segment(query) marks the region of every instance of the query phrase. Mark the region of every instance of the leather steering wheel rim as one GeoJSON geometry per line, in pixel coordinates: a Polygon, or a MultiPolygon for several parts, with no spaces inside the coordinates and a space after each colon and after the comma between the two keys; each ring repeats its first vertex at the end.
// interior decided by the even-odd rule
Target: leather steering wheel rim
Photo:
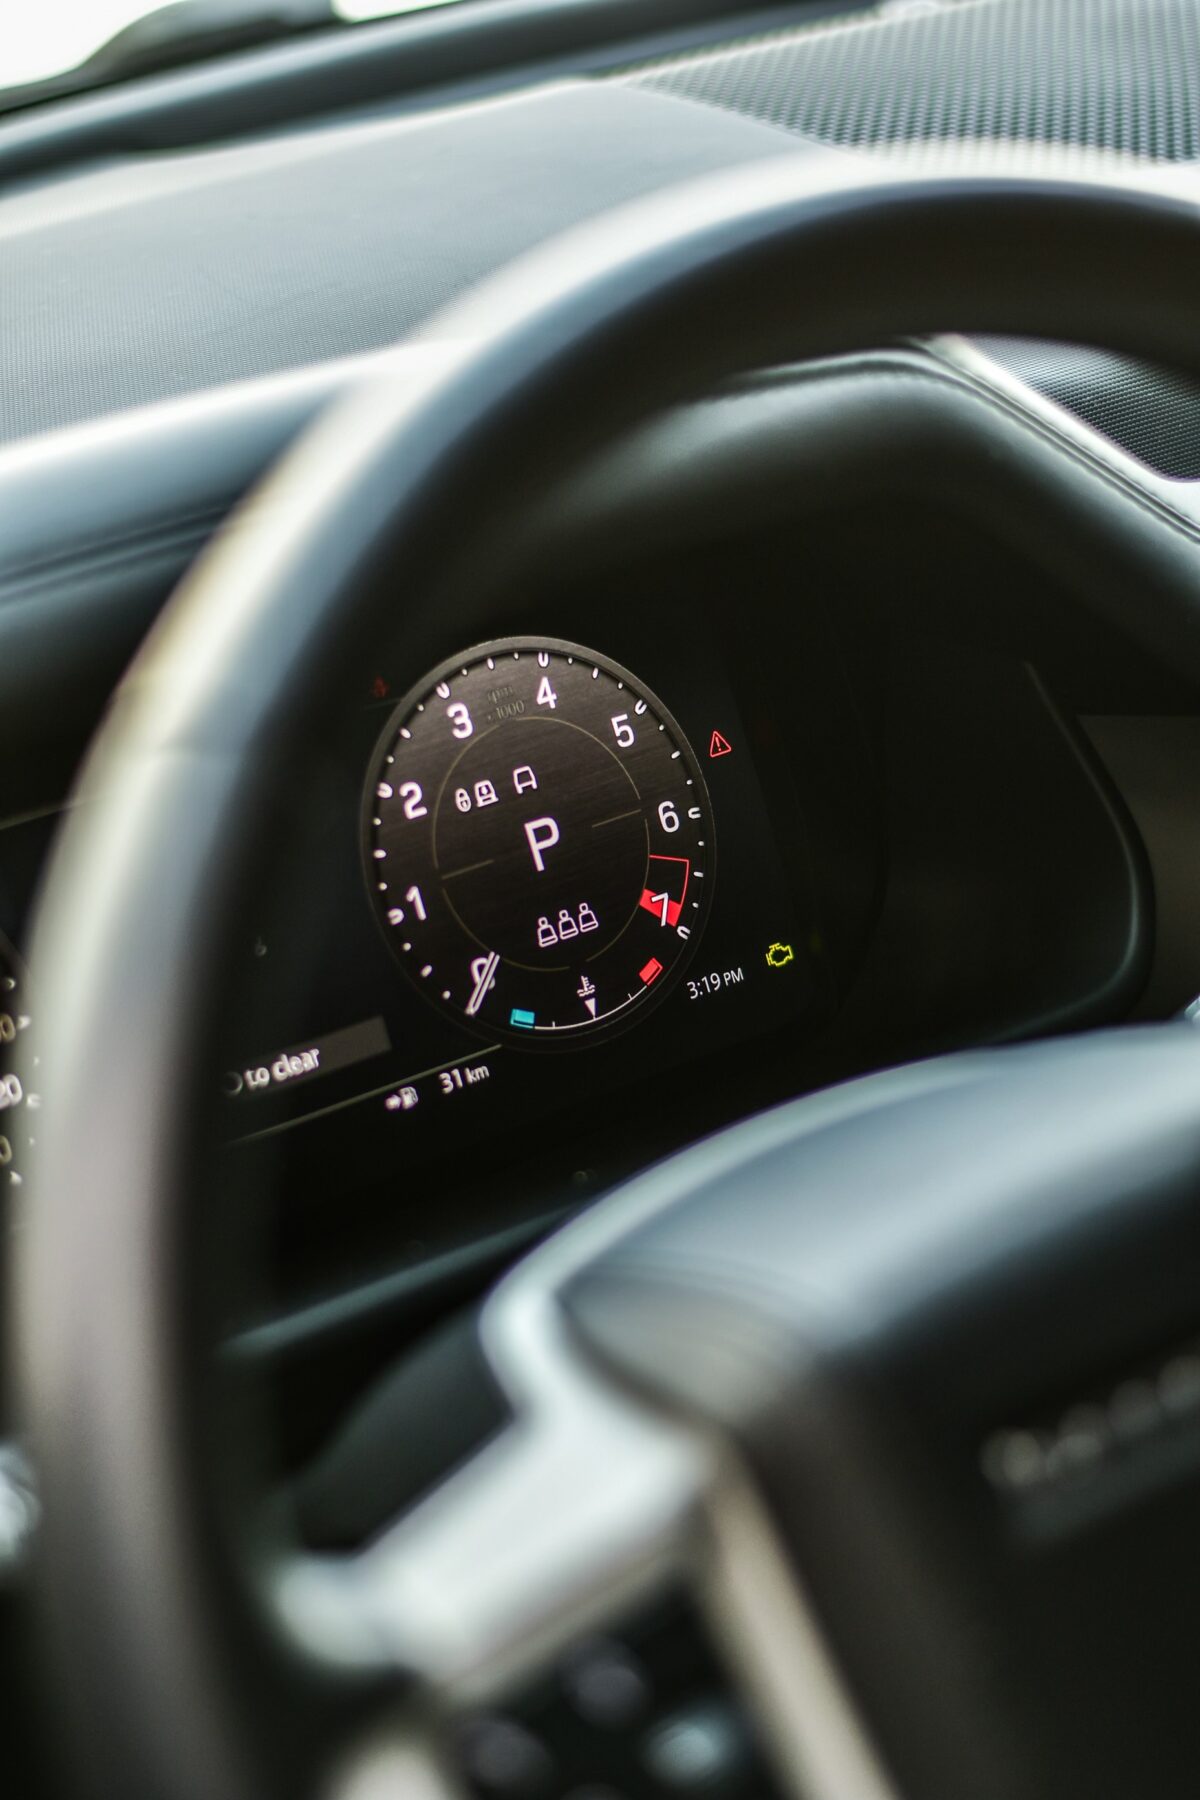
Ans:
{"type": "MultiPolygon", "coordinates": [[[[55,855],[31,955],[40,979],[43,1107],[38,1152],[17,1242],[14,1309],[20,1405],[46,1508],[38,1562],[52,1678],[105,1790],[194,1800],[237,1800],[263,1788],[219,1633],[227,1627],[197,1552],[196,1456],[186,1420],[191,1239],[182,1222],[213,1034],[213,992],[289,751],[301,746],[332,679],[362,656],[402,592],[420,658],[422,618],[454,589],[465,635],[483,621],[502,584],[515,518],[548,483],[663,406],[740,370],[949,329],[1071,338],[1195,368],[1194,297],[1200,290],[1200,212],[1182,187],[1115,169],[1093,178],[984,169],[966,177],[878,173],[791,158],[645,201],[533,255],[431,324],[429,336],[461,340],[461,354],[418,392],[381,382],[336,408],[299,443],[189,576],[126,681],[88,761],[83,793],[55,855]]],[[[1200,675],[1200,612],[1161,621],[1162,649],[1200,675]]]]}

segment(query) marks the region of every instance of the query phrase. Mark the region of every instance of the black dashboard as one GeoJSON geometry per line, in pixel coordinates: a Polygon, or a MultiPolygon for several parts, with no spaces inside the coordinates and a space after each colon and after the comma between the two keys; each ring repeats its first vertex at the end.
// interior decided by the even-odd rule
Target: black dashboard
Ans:
{"type": "MultiPolygon", "coordinates": [[[[1174,676],[1154,626],[1187,591],[1194,540],[1194,394],[1174,376],[1114,358],[1005,341],[974,360],[928,345],[748,381],[628,446],[582,511],[563,506],[563,558],[509,597],[483,634],[448,611],[413,638],[398,595],[395,633],[353,687],[331,686],[320,778],[293,795],[221,1000],[227,1049],[212,1086],[232,1197],[250,1197],[274,1285],[229,1327],[248,1353],[308,1359],[343,1328],[364,1332],[352,1379],[388,1344],[470,1297],[553,1221],[674,1149],[772,1102],[915,1056],[1177,1010],[1200,988],[1200,960],[1187,931],[1200,863],[1178,828],[1200,794],[1193,691],[1174,676]],[[575,717],[599,761],[556,768],[553,805],[529,750],[452,774],[441,758],[540,713],[558,730],[575,717]],[[553,872],[606,814],[586,810],[652,717],[671,751],[633,776],[637,845],[553,872]],[[443,722],[432,762],[391,781],[386,762],[434,696],[443,722]],[[508,872],[468,905],[452,906],[442,876],[500,857],[508,872]],[[590,946],[630,961],[609,996],[590,946]],[[603,707],[563,685],[595,670],[603,707]],[[1175,408],[1166,449],[1146,423],[1175,408]],[[492,680],[499,644],[521,681],[492,680]],[[382,891],[375,851],[402,873],[382,891]]],[[[958,22],[884,17],[827,32],[800,18],[746,46],[615,44],[554,68],[531,67],[299,130],[214,133],[197,98],[193,140],[113,151],[56,208],[34,204],[54,168],[0,199],[13,254],[0,574],[0,978],[0,1057],[36,1033],[36,982],[21,962],[36,889],[83,748],[116,682],[178,577],[255,478],[329,397],[375,369],[374,353],[480,274],[588,214],[686,175],[792,152],[910,155],[929,120],[886,121],[879,98],[898,46],[927,105],[988,44],[993,8],[965,9],[958,22]],[[90,266],[86,326],[44,384],[22,378],[62,336],[60,267],[90,266]],[[818,117],[798,105],[815,70],[830,107],[818,117]]],[[[6,1071],[0,1159],[12,1179],[37,1120],[37,1084],[6,1071]]],[[[1038,10],[1014,3],[1008,94],[1047,75],[1038,10]]],[[[1124,149],[1166,154],[1135,138],[1116,54],[1083,69],[1124,149]]],[[[327,1418],[306,1389],[294,1453],[317,1443],[327,1418]]]]}

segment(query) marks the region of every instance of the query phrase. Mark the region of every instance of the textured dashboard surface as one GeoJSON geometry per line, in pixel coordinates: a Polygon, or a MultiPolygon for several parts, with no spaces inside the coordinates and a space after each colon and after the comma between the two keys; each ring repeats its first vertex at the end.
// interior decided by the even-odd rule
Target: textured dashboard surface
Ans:
{"type": "Polygon", "coordinates": [[[1200,152],[1200,10],[1193,0],[957,0],[937,8],[894,13],[831,27],[804,29],[648,67],[633,76],[644,85],[754,117],[781,129],[845,147],[921,154],[978,141],[1073,146],[1169,161],[1194,159],[1200,152]]]}
{"type": "MultiPolygon", "coordinates": [[[[678,180],[822,141],[852,153],[962,159],[978,141],[1075,146],[1083,159],[1100,149],[1173,160],[1200,157],[1200,0],[948,0],[939,9],[894,9],[585,80],[526,90],[500,101],[332,126],[202,150],[124,158],[0,194],[0,232],[5,268],[5,328],[0,344],[0,442],[15,440],[141,404],[383,347],[415,328],[452,297],[525,249],[604,209],[678,180]]],[[[1078,351],[998,344],[992,354],[1167,475],[1200,476],[1200,393],[1169,373],[1078,351]]]]}
{"type": "Polygon", "coordinates": [[[522,251],[587,217],[691,175],[779,154],[779,136],[762,125],[631,88],[582,82],[548,87],[505,100],[419,116],[325,129],[226,148],[130,160],[0,198],[0,251],[4,262],[5,314],[0,350],[0,439],[26,436],[121,408],[391,344],[457,294],[522,251]]]}

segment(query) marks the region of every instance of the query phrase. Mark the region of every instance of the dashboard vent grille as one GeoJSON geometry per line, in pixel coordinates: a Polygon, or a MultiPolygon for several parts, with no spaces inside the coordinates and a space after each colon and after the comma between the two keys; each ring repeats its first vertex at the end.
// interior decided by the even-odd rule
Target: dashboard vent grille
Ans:
{"type": "Polygon", "coordinates": [[[892,153],[945,155],[947,145],[975,143],[1072,146],[1168,161],[1200,157],[1200,4],[1195,0],[942,0],[940,7],[882,9],[866,19],[799,29],[627,71],[624,79],[749,116],[796,134],[850,149],[888,148],[892,153]]]}

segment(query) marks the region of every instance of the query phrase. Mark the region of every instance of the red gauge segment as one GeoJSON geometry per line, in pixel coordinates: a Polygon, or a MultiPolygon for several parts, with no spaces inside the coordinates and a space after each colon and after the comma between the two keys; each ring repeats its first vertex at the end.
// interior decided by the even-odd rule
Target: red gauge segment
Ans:
{"type": "Polygon", "coordinates": [[[657,918],[662,925],[675,928],[683,915],[691,869],[690,858],[652,855],[648,859],[648,883],[641,896],[639,906],[657,918]]]}
{"type": "Polygon", "coordinates": [[[513,639],[486,645],[438,669],[400,703],[380,744],[364,801],[366,867],[376,909],[390,944],[421,993],[472,1029],[539,1047],[595,1038],[669,992],[703,929],[712,887],[714,821],[698,761],[679,727],[656,696],[623,667],[580,646],[549,640],[513,639]]]}

